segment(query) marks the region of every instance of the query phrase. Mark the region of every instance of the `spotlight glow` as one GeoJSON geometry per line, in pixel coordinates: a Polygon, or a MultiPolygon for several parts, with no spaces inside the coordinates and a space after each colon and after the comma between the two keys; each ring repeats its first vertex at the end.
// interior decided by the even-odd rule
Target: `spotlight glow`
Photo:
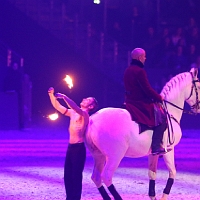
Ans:
{"type": "Polygon", "coordinates": [[[102,2],[99,0],[94,0],[94,4],[100,4],[102,2]]]}

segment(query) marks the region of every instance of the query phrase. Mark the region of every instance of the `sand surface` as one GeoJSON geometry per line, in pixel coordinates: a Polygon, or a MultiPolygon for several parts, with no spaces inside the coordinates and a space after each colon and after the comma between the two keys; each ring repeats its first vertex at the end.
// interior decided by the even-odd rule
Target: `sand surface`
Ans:
{"type": "MultiPolygon", "coordinates": [[[[39,127],[35,126],[29,130],[24,131],[12,130],[0,131],[0,200],[65,200],[65,193],[63,181],[63,169],[66,150],[68,143],[68,136],[67,129],[48,126],[39,127]]],[[[185,130],[181,141],[175,150],[177,174],[177,176],[168,200],[200,200],[200,130],[185,130]]],[[[148,200],[147,191],[148,193],[147,157],[142,158],[124,158],[121,163],[114,176],[113,183],[124,200],[148,200]]],[[[89,152],[87,152],[87,158],[84,171],[83,184],[82,200],[100,200],[102,199],[90,177],[93,169],[93,160],[89,152]]],[[[160,199],[161,195],[166,183],[168,176],[168,172],[165,166],[162,158],[160,158],[159,163],[156,184],[157,199],[160,199]]]]}

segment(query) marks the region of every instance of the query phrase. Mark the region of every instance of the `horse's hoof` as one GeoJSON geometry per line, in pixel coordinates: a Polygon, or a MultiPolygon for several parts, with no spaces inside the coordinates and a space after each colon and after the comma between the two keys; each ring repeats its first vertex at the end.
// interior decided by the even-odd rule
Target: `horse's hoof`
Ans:
{"type": "Polygon", "coordinates": [[[157,200],[156,197],[153,197],[149,196],[150,200],[157,200]]]}

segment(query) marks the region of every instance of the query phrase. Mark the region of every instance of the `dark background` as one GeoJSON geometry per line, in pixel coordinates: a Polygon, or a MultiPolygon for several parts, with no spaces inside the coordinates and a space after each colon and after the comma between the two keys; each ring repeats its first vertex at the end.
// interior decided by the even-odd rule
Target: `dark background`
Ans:
{"type": "MultiPolygon", "coordinates": [[[[27,16],[27,14],[16,8],[13,0],[1,0],[0,13],[0,40],[5,44],[24,58],[24,72],[28,74],[32,83],[32,112],[33,120],[47,116],[53,109],[50,103],[47,91],[50,86],[55,87],[55,91],[65,93],[71,97],[75,102],[79,103],[84,97],[93,96],[99,101],[99,108],[111,106],[118,107],[122,107],[124,95],[123,85],[117,76],[113,75],[111,76],[107,75],[100,69],[95,66],[99,64],[96,60],[89,61],[81,51],[75,51],[72,45],[68,45],[50,33],[50,31],[41,26],[34,20],[27,16]],[[66,74],[71,75],[74,79],[74,86],[72,90],[68,89],[63,80],[66,74]]],[[[103,31],[111,38],[116,40],[125,46],[130,50],[137,46],[145,47],[149,43],[147,31],[148,27],[153,27],[156,33],[156,37],[160,38],[163,27],[168,27],[171,31],[171,36],[176,28],[181,26],[185,28],[190,17],[194,17],[198,28],[200,22],[199,14],[200,8],[199,1],[195,0],[188,1],[174,0],[166,0],[161,1],[157,0],[151,1],[129,0],[107,1],[106,26],[105,25],[105,0],[99,5],[95,5],[92,1],[86,1],[58,0],[57,3],[64,3],[67,8],[67,15],[72,18],[77,14],[84,23],[90,22],[95,33],[103,31]],[[130,31],[133,21],[132,8],[136,6],[140,17],[134,18],[139,24],[134,24],[135,32],[130,31]],[[118,36],[112,29],[115,21],[119,22],[121,26],[121,31],[118,36]],[[137,40],[131,42],[133,35],[137,40]],[[139,36],[132,34],[139,32],[139,36]]],[[[183,127],[187,128],[188,120],[192,121],[192,127],[198,127],[197,117],[191,116],[184,116],[182,120],[183,127]]],[[[162,70],[160,66],[155,66],[151,70],[152,63],[148,62],[146,67],[151,80],[156,79],[155,74],[156,70],[162,70]]],[[[128,62],[118,63],[121,68],[120,76],[122,79],[123,73],[123,69],[128,66],[128,62]]],[[[6,63],[2,63],[1,68],[2,75],[5,71],[6,63]]],[[[174,75],[175,71],[173,68],[167,70],[163,68],[163,71],[167,71],[174,75]]],[[[154,61],[154,58],[149,57],[149,61],[154,61]]],[[[182,70],[189,70],[189,65],[182,70]]],[[[153,88],[157,84],[152,81],[153,88]]],[[[112,69],[116,66],[110,65],[112,69]]],[[[164,76],[168,75],[163,72],[164,76]]]]}

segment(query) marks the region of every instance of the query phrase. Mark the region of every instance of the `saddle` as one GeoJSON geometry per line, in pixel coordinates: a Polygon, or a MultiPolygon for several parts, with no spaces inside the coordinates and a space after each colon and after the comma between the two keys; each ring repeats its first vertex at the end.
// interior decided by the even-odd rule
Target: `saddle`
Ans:
{"type": "Polygon", "coordinates": [[[139,134],[140,134],[145,131],[149,130],[153,130],[153,127],[150,127],[144,124],[139,124],[139,134]]]}

